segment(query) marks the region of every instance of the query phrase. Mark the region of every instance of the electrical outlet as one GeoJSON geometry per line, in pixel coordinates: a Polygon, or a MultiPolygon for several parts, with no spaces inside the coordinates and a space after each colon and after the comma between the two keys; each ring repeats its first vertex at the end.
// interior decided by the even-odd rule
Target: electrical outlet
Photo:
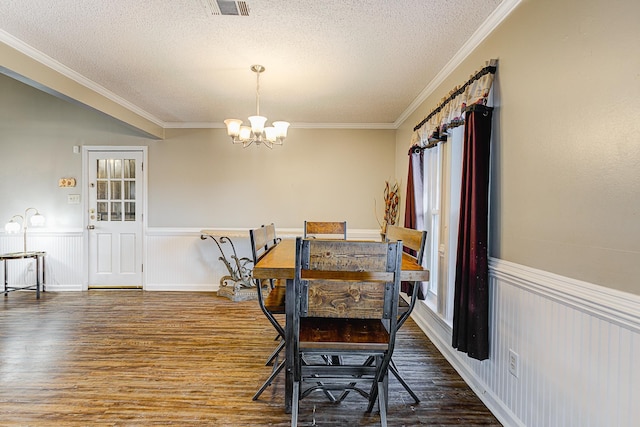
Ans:
{"type": "Polygon", "coordinates": [[[516,353],[511,349],[509,351],[509,371],[514,377],[518,378],[519,376],[520,363],[519,359],[519,355],[516,353]]]}

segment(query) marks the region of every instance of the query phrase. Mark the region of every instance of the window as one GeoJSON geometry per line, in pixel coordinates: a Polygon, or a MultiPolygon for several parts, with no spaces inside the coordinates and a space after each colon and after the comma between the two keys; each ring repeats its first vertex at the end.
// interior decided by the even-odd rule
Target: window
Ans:
{"type": "Polygon", "coordinates": [[[448,141],[430,149],[424,150],[424,220],[425,228],[428,232],[427,251],[425,259],[425,267],[429,268],[431,275],[431,279],[426,290],[426,304],[448,323],[451,324],[453,315],[453,301],[455,286],[457,243],[460,202],[464,125],[448,130],[448,141]]]}
{"type": "Polygon", "coordinates": [[[423,187],[424,193],[423,201],[424,205],[423,209],[424,215],[424,229],[428,232],[427,235],[425,265],[430,271],[430,279],[426,290],[427,302],[433,307],[437,307],[438,284],[438,251],[440,231],[440,209],[442,150],[440,145],[423,151],[424,163],[424,172],[423,170],[424,183],[423,187]]]}
{"type": "Polygon", "coordinates": [[[135,159],[97,159],[96,181],[97,187],[97,213],[96,217],[97,221],[136,221],[135,171],[135,159]]]}
{"type": "MultiPolygon", "coordinates": [[[[493,106],[493,93],[492,86],[498,60],[492,59],[487,66],[478,71],[464,84],[451,91],[448,97],[415,127],[411,142],[423,148],[423,176],[422,197],[415,196],[422,209],[422,213],[418,212],[424,221],[424,227],[428,232],[427,252],[424,266],[430,270],[432,280],[427,284],[423,284],[422,290],[426,292],[426,304],[451,326],[453,322],[453,301],[455,294],[456,265],[462,177],[462,163],[464,143],[464,119],[466,107],[472,105],[493,106]],[[442,142],[440,136],[444,125],[451,127],[447,131],[447,142],[442,142]],[[431,148],[433,141],[437,144],[431,148]]],[[[420,219],[415,222],[420,226],[420,219]]]]}

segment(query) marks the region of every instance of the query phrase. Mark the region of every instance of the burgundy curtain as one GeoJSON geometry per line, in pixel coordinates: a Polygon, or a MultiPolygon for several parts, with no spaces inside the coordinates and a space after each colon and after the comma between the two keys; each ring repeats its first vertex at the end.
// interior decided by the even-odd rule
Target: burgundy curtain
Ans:
{"type": "Polygon", "coordinates": [[[405,206],[404,227],[414,229],[418,229],[418,221],[419,215],[422,211],[423,180],[421,179],[423,158],[423,149],[413,146],[409,152],[409,160],[407,184],[407,189],[405,206]],[[417,172],[418,176],[414,176],[417,172]]]}
{"type": "MultiPolygon", "coordinates": [[[[423,161],[424,163],[423,149],[416,146],[412,146],[409,151],[409,160],[407,184],[407,190],[405,202],[405,206],[404,227],[414,229],[421,229],[422,225],[423,211],[423,161]]],[[[407,282],[405,281],[401,283],[401,290],[409,295],[413,294],[413,282],[407,282]]],[[[418,297],[424,299],[425,297],[422,292],[419,292],[418,297]]],[[[411,249],[405,248],[405,251],[412,253],[411,249]]]]}
{"type": "Polygon", "coordinates": [[[453,330],[452,346],[475,359],[484,360],[489,357],[489,329],[488,256],[487,252],[490,154],[490,147],[492,108],[481,105],[472,105],[467,110],[466,116],[463,155],[461,199],[454,301],[453,330]]]}

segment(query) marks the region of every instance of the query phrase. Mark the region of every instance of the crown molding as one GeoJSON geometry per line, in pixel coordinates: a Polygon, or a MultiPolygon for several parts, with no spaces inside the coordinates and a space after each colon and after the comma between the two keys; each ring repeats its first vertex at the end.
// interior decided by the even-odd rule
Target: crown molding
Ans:
{"type": "Polygon", "coordinates": [[[0,41],[19,52],[56,72],[89,89],[130,111],[159,126],[164,128],[164,122],[156,117],[119,96],[68,67],[13,36],[5,31],[0,29],[0,41]]]}
{"type": "Polygon", "coordinates": [[[497,27],[523,0],[504,0],[485,21],[472,35],[462,47],[429,83],[407,108],[398,118],[394,123],[394,128],[397,129],[410,115],[414,113],[417,109],[439,86],[481,43],[490,34],[494,31],[497,27]]]}
{"type": "MultiPolygon", "coordinates": [[[[395,130],[397,127],[392,123],[306,123],[301,122],[297,123],[291,123],[290,128],[303,129],[362,129],[366,130],[377,129],[386,129],[395,130]]],[[[223,123],[207,122],[165,122],[162,126],[166,129],[226,129],[226,127],[223,123]]]]}

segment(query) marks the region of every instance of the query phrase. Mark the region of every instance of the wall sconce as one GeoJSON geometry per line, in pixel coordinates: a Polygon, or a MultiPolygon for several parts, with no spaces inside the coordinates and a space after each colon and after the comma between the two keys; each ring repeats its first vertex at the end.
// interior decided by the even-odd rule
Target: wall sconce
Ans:
{"type": "Polygon", "coordinates": [[[16,233],[20,232],[21,227],[23,231],[23,252],[27,253],[27,236],[28,222],[34,227],[43,226],[45,223],[45,218],[40,214],[36,208],[31,207],[26,209],[24,215],[14,215],[10,220],[5,226],[5,231],[10,234],[16,233]],[[27,220],[27,216],[30,211],[36,211],[32,215],[29,222],[27,220]],[[22,225],[14,220],[18,218],[22,219],[22,225]]]}

